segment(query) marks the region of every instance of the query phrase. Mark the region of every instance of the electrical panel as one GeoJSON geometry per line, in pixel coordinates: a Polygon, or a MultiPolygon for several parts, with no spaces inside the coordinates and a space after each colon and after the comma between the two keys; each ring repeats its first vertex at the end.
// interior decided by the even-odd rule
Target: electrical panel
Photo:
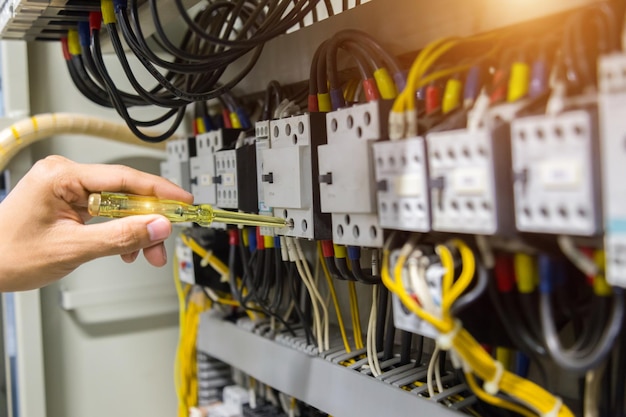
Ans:
{"type": "MultiPolygon", "coordinates": [[[[421,415],[497,415],[469,378],[477,377],[487,393],[521,414],[563,415],[576,399],[560,386],[552,393],[538,382],[509,383],[514,378],[526,378],[523,352],[545,348],[550,318],[555,321],[552,342],[559,341],[561,327],[580,324],[582,337],[562,348],[564,356],[545,349],[544,361],[567,375],[608,371],[602,383],[610,386],[620,372],[589,365],[582,372],[569,362],[603,363],[608,356],[599,348],[619,318],[621,293],[604,284],[602,252],[606,249],[608,283],[626,287],[626,189],[622,176],[626,161],[626,55],[606,56],[600,64],[599,100],[596,104],[594,66],[580,62],[603,48],[619,49],[609,21],[616,4],[594,3],[587,14],[553,15],[554,24],[499,28],[517,21],[520,10],[496,1],[477,27],[476,36],[423,44],[423,34],[389,23],[385,41],[405,35],[387,49],[364,31],[339,29],[310,56],[299,38],[287,47],[286,36],[276,39],[270,55],[252,56],[248,67],[231,66],[240,50],[262,44],[287,27],[304,27],[317,13],[288,14],[304,3],[295,1],[275,16],[274,31],[254,22],[274,21],[273,5],[247,7],[214,19],[223,5],[209,1],[209,7],[195,9],[197,26],[208,23],[203,33],[188,22],[190,41],[168,60],[152,53],[156,45],[174,51],[161,32],[153,42],[128,42],[141,31],[138,24],[119,21],[122,36],[162,88],[156,95],[140,91],[116,100],[114,86],[84,88],[93,102],[105,96],[114,108],[162,103],[194,105],[195,127],[244,126],[244,130],[221,129],[168,143],[162,175],[192,192],[197,203],[208,203],[224,209],[271,215],[289,221],[289,228],[189,229],[176,251],[180,280],[194,286],[184,303],[196,308],[182,310],[181,346],[197,350],[197,382],[185,353],[179,355],[181,387],[198,388],[199,416],[296,415],[317,415],[312,406],[336,416],[408,415],[418,408],[421,415]],[[287,117],[249,124],[261,114],[287,117]],[[197,231],[215,233],[222,241],[201,239],[197,231]],[[596,311],[598,297],[609,301],[611,309],[596,311]],[[403,269],[394,271],[400,252],[407,257],[403,269]],[[181,66],[169,80],[160,75],[174,66],[181,66]],[[517,360],[509,362],[501,350],[511,350],[517,360]],[[311,63],[310,71],[301,72],[300,61],[311,63]],[[371,255],[371,269],[365,265],[364,251],[371,255]],[[213,274],[204,282],[197,278],[202,272],[213,274]],[[585,38],[588,25],[595,37],[585,38]]],[[[394,22],[413,7],[381,0],[360,10],[394,9],[394,22]]],[[[79,89],[81,70],[96,47],[67,65],[79,89]]],[[[431,1],[428,17],[438,8],[464,19],[473,6],[443,7],[431,1]]],[[[39,18],[16,37],[38,37],[39,18]]],[[[438,39],[450,35],[447,24],[440,35],[436,23],[427,34],[438,39]]],[[[340,2],[317,2],[331,16],[340,2]]],[[[24,13],[33,1],[9,0],[24,13]]],[[[37,11],[42,17],[57,6],[51,3],[37,11]]],[[[339,26],[361,21],[338,16],[339,26]]],[[[88,82],[106,71],[86,71],[88,82]]],[[[196,400],[180,394],[183,407],[196,400]]],[[[15,30],[13,15],[3,29],[15,30]]],[[[597,400],[614,402],[615,394],[597,400]]]]}
{"type": "Polygon", "coordinates": [[[609,284],[626,287],[626,185],[623,172],[626,165],[626,120],[624,116],[626,109],[626,55],[620,54],[601,57],[599,64],[599,84],[600,88],[599,103],[599,116],[602,141],[601,147],[602,162],[604,223],[605,234],[606,268],[606,276],[609,284]]]}
{"type": "Polygon", "coordinates": [[[328,137],[328,144],[319,147],[319,177],[322,212],[332,213],[332,231],[333,241],[338,244],[371,247],[383,247],[383,233],[378,220],[376,196],[376,183],[372,147],[373,142],[387,138],[387,120],[389,112],[389,103],[378,101],[358,105],[328,113],[326,118],[328,137]],[[348,161],[360,161],[357,165],[348,161]]]}
{"type": "MultiPolygon", "coordinates": [[[[256,158],[257,162],[256,166],[257,174],[256,176],[257,182],[256,181],[258,204],[258,213],[264,215],[273,215],[273,209],[266,203],[265,198],[264,184],[262,177],[264,168],[263,159],[263,151],[270,148],[270,142],[269,138],[270,124],[269,120],[255,122],[255,132],[256,138],[255,142],[256,152],[256,158]]],[[[264,236],[275,236],[275,232],[274,228],[262,227],[260,232],[264,236]]]]}
{"type": "Polygon", "coordinates": [[[215,153],[215,157],[216,175],[214,181],[217,186],[217,206],[221,208],[233,209],[237,209],[245,212],[254,213],[258,211],[257,199],[256,176],[257,172],[256,161],[256,148],[254,144],[246,144],[235,149],[219,151],[215,153]]]}
{"type": "Polygon", "coordinates": [[[577,110],[563,113],[553,116],[533,116],[514,120],[511,126],[512,158],[514,177],[514,195],[516,224],[519,231],[589,236],[596,234],[601,230],[601,192],[599,153],[599,142],[597,132],[596,111],[577,110]]]}
{"type": "Polygon", "coordinates": [[[215,181],[217,174],[215,164],[215,153],[220,150],[234,146],[234,144],[240,131],[232,129],[221,129],[197,135],[195,138],[196,148],[196,156],[190,158],[191,191],[194,196],[195,203],[212,204],[216,205],[218,203],[217,194],[217,185],[215,181]]]}
{"type": "Polygon", "coordinates": [[[430,180],[432,219],[432,227],[435,231],[489,235],[511,233],[513,226],[511,178],[510,172],[511,162],[509,134],[509,124],[493,117],[493,128],[480,128],[473,130],[457,130],[433,133],[427,135],[428,161],[430,172],[430,180]]]}
{"type": "Polygon", "coordinates": [[[190,158],[191,152],[189,139],[170,140],[166,145],[166,160],[161,163],[161,176],[188,191],[191,191],[190,166],[190,158]]]}
{"type": "Polygon", "coordinates": [[[429,180],[425,144],[425,140],[419,137],[397,141],[381,142],[375,143],[373,147],[375,162],[378,214],[381,227],[389,229],[422,232],[427,232],[431,231],[429,180]]]}
{"type": "Polygon", "coordinates": [[[233,149],[220,151],[215,153],[215,161],[216,173],[214,182],[217,184],[217,206],[221,208],[237,209],[238,205],[238,191],[237,186],[238,182],[237,173],[237,162],[236,151],[233,149]]]}
{"type": "Polygon", "coordinates": [[[322,214],[320,208],[320,192],[314,181],[318,175],[317,161],[318,157],[318,146],[326,142],[326,126],[323,114],[311,113],[272,121],[269,125],[270,142],[269,149],[261,150],[263,192],[264,204],[273,208],[275,216],[287,219],[294,224],[292,228],[279,229],[277,233],[287,236],[311,239],[330,239],[328,215],[322,214]]]}

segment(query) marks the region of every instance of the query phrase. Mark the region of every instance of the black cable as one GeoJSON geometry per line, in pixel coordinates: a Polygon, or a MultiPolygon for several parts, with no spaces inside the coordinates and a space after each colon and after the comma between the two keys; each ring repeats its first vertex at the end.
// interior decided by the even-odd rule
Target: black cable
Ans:
{"type": "Polygon", "coordinates": [[[625,405],[626,377],[626,322],[623,323],[618,342],[615,369],[615,382],[613,386],[614,391],[612,397],[613,401],[611,414],[615,417],[624,417],[626,414],[624,410],[625,405]]]}
{"type": "Polygon", "coordinates": [[[336,268],[341,276],[342,276],[344,280],[352,281],[356,281],[352,274],[348,267],[348,266],[346,258],[341,258],[335,257],[335,264],[336,268]]]}
{"type": "Polygon", "coordinates": [[[282,88],[277,80],[273,80],[268,83],[265,92],[261,120],[271,120],[273,117],[273,112],[282,100],[283,93],[282,88]]]}
{"type": "Polygon", "coordinates": [[[346,279],[342,273],[338,270],[336,264],[334,260],[334,257],[324,257],[324,261],[330,274],[332,278],[340,280],[346,280],[346,279]]]}
{"type": "Polygon", "coordinates": [[[318,93],[318,69],[320,66],[320,58],[326,55],[325,49],[328,43],[328,40],[322,43],[316,50],[313,56],[310,68],[309,79],[309,95],[316,96],[318,93]]]}
{"type": "Polygon", "coordinates": [[[325,5],[327,10],[328,16],[330,17],[334,16],[334,11],[331,0],[324,0],[325,5]]]}
{"type": "Polygon", "coordinates": [[[185,108],[181,107],[177,112],[176,118],[168,130],[161,134],[154,136],[150,136],[142,132],[137,128],[138,122],[130,117],[121,97],[117,94],[117,90],[114,82],[107,72],[105,65],[102,59],[102,53],[99,38],[98,36],[92,36],[92,43],[94,50],[93,54],[96,66],[106,86],[108,92],[116,110],[124,120],[131,131],[139,138],[147,142],[160,142],[172,136],[172,135],[183,120],[185,113],[185,108]]]}
{"type": "Polygon", "coordinates": [[[415,358],[415,367],[420,367],[423,358],[424,344],[424,336],[420,335],[416,335],[417,337],[417,344],[415,358]]]}
{"type": "MultiPolygon", "coordinates": [[[[600,398],[598,402],[599,413],[601,417],[616,417],[610,415],[610,411],[612,402],[613,382],[612,384],[613,370],[613,363],[612,356],[610,353],[607,358],[606,363],[602,377],[601,383],[600,394],[600,398]]],[[[621,394],[623,397],[624,393],[621,394]]]]}
{"type": "MultiPolygon", "coordinates": [[[[143,36],[135,36],[130,31],[130,24],[125,11],[118,11],[116,14],[126,41],[129,46],[145,69],[168,91],[174,96],[189,102],[198,101],[206,101],[217,97],[228,91],[237,84],[249,73],[256,63],[262,51],[264,44],[260,44],[252,50],[252,55],[245,67],[239,73],[226,83],[216,86],[217,78],[214,77],[210,78],[211,82],[207,83],[212,89],[209,91],[204,90],[200,93],[196,93],[189,91],[185,91],[172,83],[167,77],[162,75],[155,67],[152,62],[156,60],[161,67],[170,67],[170,70],[182,71],[183,66],[179,64],[172,64],[159,59],[156,55],[149,53],[147,49],[142,49],[138,44],[141,40],[143,36]],[[151,55],[149,58],[147,54],[151,55]]],[[[236,59],[244,55],[249,51],[244,51],[243,53],[237,52],[236,59]]],[[[222,65],[221,72],[217,75],[221,75],[225,69],[225,65],[222,65]]],[[[206,65],[203,71],[207,71],[206,65]]]]}
{"type": "Polygon", "coordinates": [[[377,310],[378,311],[376,323],[376,339],[375,341],[376,351],[380,352],[384,350],[385,331],[385,325],[387,313],[387,308],[389,301],[389,290],[384,286],[380,286],[378,291],[377,310]]]}
{"type": "Polygon", "coordinates": [[[390,302],[388,305],[387,314],[386,327],[384,347],[383,354],[383,361],[389,360],[393,358],[394,354],[395,333],[396,329],[394,323],[393,314],[393,310],[390,302]]]}
{"type": "Polygon", "coordinates": [[[263,284],[260,291],[260,299],[263,300],[266,305],[268,305],[269,299],[270,289],[274,286],[275,282],[275,275],[273,262],[275,249],[273,248],[265,248],[264,266],[263,277],[263,284]]]}
{"type": "MultiPolygon", "coordinates": [[[[179,12],[190,29],[198,36],[210,42],[234,48],[256,45],[260,42],[264,42],[276,36],[281,34],[304,18],[316,7],[318,0],[310,0],[298,1],[291,9],[288,14],[281,19],[281,23],[274,26],[272,29],[262,33],[255,33],[253,39],[232,41],[207,34],[202,27],[198,26],[190,17],[184,5],[181,0],[174,0],[179,12]],[[305,3],[309,3],[304,7],[305,3]]],[[[273,12],[268,19],[275,20],[277,14],[282,15],[283,11],[288,7],[289,3],[288,1],[279,2],[279,6],[273,12]]]]}
{"type": "Polygon", "coordinates": [[[411,356],[410,358],[412,343],[412,333],[407,331],[401,331],[401,336],[400,355],[400,359],[399,366],[405,365],[410,363],[411,356]]]}
{"type": "Polygon", "coordinates": [[[498,293],[495,280],[492,276],[489,280],[488,290],[490,297],[498,315],[503,323],[507,334],[515,346],[531,357],[542,356],[546,354],[545,348],[534,339],[532,337],[526,328],[515,321],[516,314],[517,309],[514,298],[509,294],[498,293]]]}
{"type": "Polygon", "coordinates": [[[274,252],[275,276],[274,294],[273,295],[274,299],[271,305],[270,304],[270,309],[274,311],[278,311],[279,307],[283,304],[283,296],[285,283],[283,277],[283,262],[281,256],[280,250],[276,249],[274,252]]]}
{"type": "Polygon", "coordinates": [[[297,288],[296,289],[298,279],[296,279],[296,272],[295,274],[296,267],[294,262],[290,262],[288,269],[288,284],[292,299],[294,303],[294,309],[298,318],[304,329],[307,343],[307,345],[311,345],[313,338],[312,331],[300,307],[300,306],[297,288]]]}
{"type": "Polygon", "coordinates": [[[66,63],[67,68],[73,83],[82,94],[91,101],[99,105],[106,107],[111,107],[111,104],[108,98],[108,96],[105,98],[99,96],[86,86],[82,78],[78,74],[76,69],[69,59],[66,63]]]}
{"type": "Polygon", "coordinates": [[[583,351],[564,350],[561,345],[556,325],[554,321],[551,294],[547,293],[541,293],[540,298],[540,306],[542,329],[548,352],[554,361],[562,368],[575,372],[584,372],[590,369],[596,368],[606,357],[610,352],[621,329],[624,316],[624,307],[623,290],[617,287],[613,287],[612,308],[610,315],[604,326],[601,336],[595,340],[593,346],[585,347],[583,351]]]}
{"type": "Polygon", "coordinates": [[[350,259],[351,273],[355,280],[362,283],[370,285],[374,285],[379,284],[382,282],[380,277],[376,277],[369,274],[365,274],[365,273],[362,269],[360,264],[360,260],[356,259],[350,259]]]}
{"type": "Polygon", "coordinates": [[[273,317],[279,321],[291,335],[295,337],[296,333],[290,324],[279,315],[275,314],[261,306],[258,308],[250,307],[247,300],[242,295],[243,283],[242,281],[241,288],[237,285],[236,270],[236,258],[237,248],[235,245],[231,245],[229,249],[228,265],[229,269],[229,284],[232,295],[242,308],[249,311],[262,314],[273,317]]]}

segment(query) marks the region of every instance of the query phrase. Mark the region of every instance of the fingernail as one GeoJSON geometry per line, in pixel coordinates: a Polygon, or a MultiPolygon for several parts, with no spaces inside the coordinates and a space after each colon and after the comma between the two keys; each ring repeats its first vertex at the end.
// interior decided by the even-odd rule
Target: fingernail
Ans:
{"type": "Polygon", "coordinates": [[[163,254],[163,258],[166,263],[167,261],[167,252],[165,246],[166,245],[161,245],[162,252],[163,254]]]}
{"type": "Polygon", "coordinates": [[[151,241],[160,241],[165,240],[169,236],[171,229],[171,224],[166,218],[160,218],[153,221],[147,225],[147,228],[151,241]]]}

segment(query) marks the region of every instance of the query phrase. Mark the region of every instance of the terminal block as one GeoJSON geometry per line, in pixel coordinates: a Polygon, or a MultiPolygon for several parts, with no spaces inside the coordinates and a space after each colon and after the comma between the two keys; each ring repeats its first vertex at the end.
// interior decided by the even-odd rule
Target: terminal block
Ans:
{"type": "Polygon", "coordinates": [[[428,186],[428,174],[425,144],[425,140],[420,137],[403,140],[388,142],[378,142],[373,145],[375,164],[378,209],[378,214],[381,227],[388,229],[422,232],[427,232],[431,231],[430,218],[430,196],[428,186]]]}
{"type": "Polygon", "coordinates": [[[430,173],[430,186],[433,231],[478,234],[482,235],[509,234],[513,231],[512,192],[510,141],[509,124],[499,114],[497,118],[492,115],[486,127],[474,130],[457,130],[433,133],[427,135],[428,162],[430,173]]]}
{"type": "Polygon", "coordinates": [[[280,230],[276,233],[283,233],[287,236],[311,239],[330,239],[330,217],[321,213],[319,188],[313,184],[318,175],[317,153],[318,145],[326,143],[326,126],[323,114],[312,113],[271,121],[270,126],[270,148],[261,150],[262,164],[263,201],[266,205],[273,208],[274,215],[292,221],[294,227],[280,230]]]}
{"type": "Polygon", "coordinates": [[[191,191],[190,172],[190,157],[195,155],[195,144],[193,139],[178,139],[167,142],[166,147],[166,160],[162,162],[160,166],[161,176],[165,178],[188,191],[191,191]]]}
{"type": "MultiPolygon", "coordinates": [[[[268,120],[256,122],[255,127],[256,142],[255,140],[257,165],[256,164],[257,174],[257,181],[256,185],[257,189],[258,205],[258,213],[265,215],[273,215],[273,208],[266,203],[264,195],[264,188],[265,184],[262,180],[263,170],[263,150],[270,149],[270,141],[269,137],[270,121],[268,120]]],[[[274,228],[261,227],[260,231],[262,236],[275,236],[275,232],[274,228]]]]}
{"type": "Polygon", "coordinates": [[[246,144],[236,149],[226,150],[220,151],[215,153],[215,157],[216,175],[213,180],[217,187],[217,206],[223,208],[237,209],[244,212],[255,213],[258,211],[258,205],[256,181],[257,176],[256,157],[256,148],[253,142],[250,144],[246,144]]]}
{"type": "Polygon", "coordinates": [[[236,141],[240,131],[235,129],[220,129],[195,136],[196,156],[190,159],[191,192],[193,193],[195,203],[217,205],[217,186],[213,180],[216,175],[215,164],[215,153],[220,150],[233,147],[236,141]]]}
{"type": "Polygon", "coordinates": [[[319,147],[319,177],[322,211],[332,215],[332,239],[337,244],[371,247],[383,247],[383,235],[377,214],[376,185],[372,146],[375,141],[388,138],[387,123],[389,111],[389,103],[380,101],[362,104],[332,112],[327,114],[328,144],[319,147]]]}
{"type": "Polygon", "coordinates": [[[601,145],[603,194],[603,203],[606,261],[606,279],[612,285],[626,287],[626,198],[626,182],[624,178],[624,169],[626,165],[626,148],[624,140],[626,136],[626,119],[624,115],[626,111],[626,54],[615,54],[600,58],[598,79],[600,88],[599,101],[599,122],[602,141],[601,145]]]}
{"type": "MultiPolygon", "coordinates": [[[[439,332],[429,323],[423,320],[407,309],[402,303],[400,299],[397,295],[393,294],[392,299],[394,326],[399,329],[434,339],[439,336],[439,332]]],[[[441,280],[443,273],[443,269],[440,264],[427,269],[427,279],[430,290],[435,298],[441,299],[441,280]]],[[[397,262],[400,250],[392,251],[390,258],[391,268],[393,268],[397,262]]],[[[408,282],[408,269],[406,265],[402,272],[403,276],[403,281],[408,282]]]]}
{"type": "Polygon", "coordinates": [[[601,232],[601,195],[599,143],[597,129],[597,111],[593,109],[571,111],[553,116],[533,116],[515,120],[511,125],[511,141],[514,176],[515,217],[517,230],[528,232],[590,236],[601,232]]]}

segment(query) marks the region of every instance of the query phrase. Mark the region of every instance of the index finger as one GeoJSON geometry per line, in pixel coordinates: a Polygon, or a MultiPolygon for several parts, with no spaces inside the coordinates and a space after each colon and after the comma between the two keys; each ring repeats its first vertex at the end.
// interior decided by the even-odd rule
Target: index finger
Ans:
{"type": "Polygon", "coordinates": [[[118,165],[92,164],[77,164],[76,169],[80,170],[80,174],[78,177],[83,187],[90,192],[100,192],[104,191],[113,192],[118,192],[149,196],[154,196],[158,198],[180,201],[187,203],[193,203],[193,195],[166,179],[158,176],[140,171],[126,166],[118,165]]]}

